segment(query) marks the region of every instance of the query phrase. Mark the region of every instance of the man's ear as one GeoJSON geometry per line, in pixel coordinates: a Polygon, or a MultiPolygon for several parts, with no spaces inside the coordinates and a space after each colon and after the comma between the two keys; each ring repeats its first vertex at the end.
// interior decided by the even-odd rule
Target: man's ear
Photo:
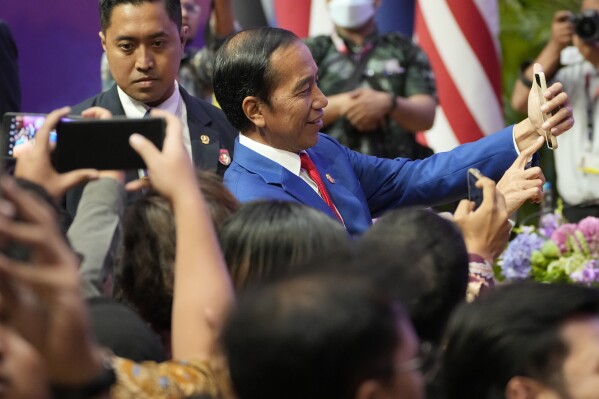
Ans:
{"type": "Polygon", "coordinates": [[[104,51],[106,52],[106,39],[105,35],[103,31],[100,31],[99,34],[99,38],[100,36],[102,46],[104,51]]]}
{"type": "Polygon", "coordinates": [[[249,120],[253,122],[256,127],[261,128],[265,127],[265,120],[262,112],[264,105],[264,103],[254,96],[249,96],[243,99],[242,108],[246,116],[249,120]]]}
{"type": "Polygon", "coordinates": [[[515,376],[510,379],[506,385],[505,394],[505,399],[533,399],[537,397],[542,391],[548,389],[541,383],[534,379],[528,377],[520,376],[515,376]]]}
{"type": "MultiPolygon", "coordinates": [[[[188,26],[182,26],[181,28],[180,35],[180,39],[182,47],[183,50],[186,44],[186,40],[185,38],[187,35],[189,28],[188,26]]],[[[193,40],[193,38],[189,39],[192,40],[193,40]]]]}

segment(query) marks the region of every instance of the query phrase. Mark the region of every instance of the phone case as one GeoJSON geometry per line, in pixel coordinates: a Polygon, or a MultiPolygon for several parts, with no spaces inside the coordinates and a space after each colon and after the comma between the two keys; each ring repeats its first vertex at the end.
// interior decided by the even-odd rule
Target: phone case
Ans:
{"type": "MultiPolygon", "coordinates": [[[[546,81],[545,76],[543,72],[536,72],[535,75],[535,82],[537,87],[540,106],[542,106],[545,102],[543,94],[547,89],[546,81]]],[[[550,131],[544,130],[547,147],[553,150],[558,149],[558,145],[556,137],[550,131]]],[[[551,116],[549,113],[542,112],[543,123],[548,120],[551,116]]]]}
{"type": "Polygon", "coordinates": [[[59,123],[56,128],[57,134],[56,147],[52,154],[52,162],[57,172],[64,172],[77,169],[90,168],[101,170],[118,170],[141,169],[147,167],[142,159],[129,144],[129,137],[134,133],[138,133],[150,140],[158,149],[162,149],[165,132],[165,121],[160,118],[137,119],[117,118],[103,120],[97,119],[86,119],[59,123]]]}

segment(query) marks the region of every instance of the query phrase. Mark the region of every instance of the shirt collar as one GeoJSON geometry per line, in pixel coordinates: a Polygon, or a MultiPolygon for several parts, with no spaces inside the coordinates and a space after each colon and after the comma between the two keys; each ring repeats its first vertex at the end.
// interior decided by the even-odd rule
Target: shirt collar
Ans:
{"type": "Polygon", "coordinates": [[[300,156],[296,153],[279,149],[260,143],[240,133],[239,138],[239,143],[259,154],[269,159],[285,168],[297,176],[300,176],[301,164],[300,156]]]}
{"type": "MultiPolygon", "coordinates": [[[[117,91],[126,116],[130,118],[143,118],[150,107],[145,104],[130,97],[117,85],[117,91]]],[[[156,108],[167,111],[178,116],[178,109],[181,97],[177,81],[174,81],[175,89],[172,95],[162,103],[157,106],[150,108],[156,108]]]]}

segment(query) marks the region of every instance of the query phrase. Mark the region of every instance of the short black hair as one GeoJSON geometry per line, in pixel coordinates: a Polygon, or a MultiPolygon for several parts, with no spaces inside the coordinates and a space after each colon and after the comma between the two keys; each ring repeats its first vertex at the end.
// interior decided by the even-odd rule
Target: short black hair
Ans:
{"type": "Polygon", "coordinates": [[[276,74],[270,66],[270,60],[273,53],[280,48],[285,48],[300,40],[294,33],[280,28],[263,27],[239,32],[228,39],[217,53],[215,60],[213,82],[215,96],[219,104],[232,125],[242,132],[247,131],[252,126],[252,122],[247,118],[242,108],[243,100],[249,96],[255,96],[270,105],[269,97],[276,83],[276,74]]]}
{"type": "Polygon", "coordinates": [[[338,221],[317,210],[302,204],[282,201],[255,201],[243,205],[219,228],[219,237],[222,250],[236,289],[241,290],[258,283],[274,280],[285,276],[316,256],[322,256],[339,251],[349,250],[350,238],[345,229],[338,221]]]}
{"type": "Polygon", "coordinates": [[[180,0],[99,0],[100,21],[102,30],[104,33],[111,23],[112,10],[117,6],[124,4],[140,5],[144,3],[159,2],[157,1],[163,2],[170,20],[176,24],[179,32],[181,32],[182,22],[182,13],[180,0]]]}
{"type": "Polygon", "coordinates": [[[427,209],[405,208],[389,212],[380,218],[358,241],[355,266],[364,272],[374,275],[380,285],[388,290],[391,295],[404,303],[417,333],[421,340],[438,344],[451,313],[457,305],[465,299],[468,280],[468,254],[461,232],[454,223],[427,209]]]}
{"type": "Polygon", "coordinates": [[[233,311],[223,331],[223,342],[234,387],[239,397],[246,399],[279,399],[283,397],[290,399],[343,399],[355,397],[355,392],[362,382],[372,378],[388,383],[394,374],[394,356],[400,345],[398,322],[404,317],[399,305],[390,300],[370,280],[347,275],[323,274],[311,274],[277,282],[257,290],[252,290],[241,296],[238,306],[233,311]]]}
{"type": "Polygon", "coordinates": [[[446,347],[442,362],[443,380],[448,399],[504,399],[506,385],[513,376],[525,376],[539,381],[559,391],[563,388],[561,384],[561,368],[569,350],[560,335],[560,328],[563,322],[575,316],[597,317],[599,313],[599,293],[596,289],[569,284],[545,284],[533,282],[520,282],[501,287],[482,296],[472,303],[460,306],[447,324],[446,347]]]}

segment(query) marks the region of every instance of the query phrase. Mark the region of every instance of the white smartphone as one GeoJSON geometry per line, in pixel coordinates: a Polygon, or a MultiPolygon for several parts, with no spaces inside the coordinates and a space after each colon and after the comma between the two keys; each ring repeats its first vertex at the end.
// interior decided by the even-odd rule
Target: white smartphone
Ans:
{"type": "MultiPolygon", "coordinates": [[[[546,103],[543,93],[547,90],[546,78],[543,72],[535,72],[534,77],[538,92],[539,104],[540,107],[546,103]]],[[[553,150],[558,149],[558,144],[556,138],[550,131],[544,130],[547,147],[553,150]]],[[[541,112],[542,114],[543,123],[547,121],[551,116],[549,113],[541,112]]]]}

